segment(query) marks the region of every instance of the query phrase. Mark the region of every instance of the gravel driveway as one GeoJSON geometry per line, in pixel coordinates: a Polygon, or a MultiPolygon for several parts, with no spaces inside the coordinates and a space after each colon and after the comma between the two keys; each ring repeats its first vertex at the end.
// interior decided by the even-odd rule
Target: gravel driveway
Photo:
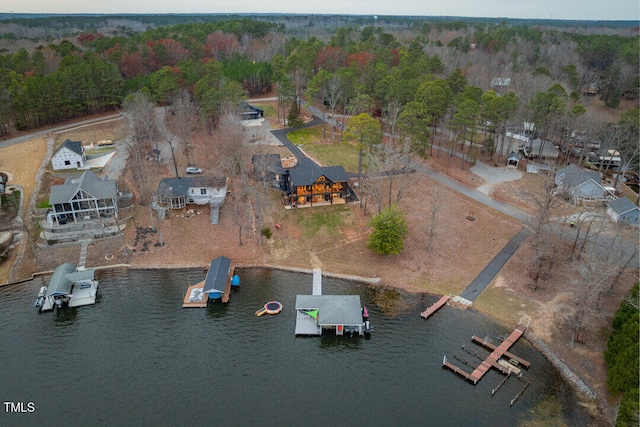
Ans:
{"type": "Polygon", "coordinates": [[[523,175],[523,172],[507,167],[492,167],[484,163],[477,161],[475,166],[471,167],[471,172],[485,179],[486,183],[476,189],[478,191],[484,194],[489,195],[492,187],[503,182],[513,181],[521,179],[523,175]]]}

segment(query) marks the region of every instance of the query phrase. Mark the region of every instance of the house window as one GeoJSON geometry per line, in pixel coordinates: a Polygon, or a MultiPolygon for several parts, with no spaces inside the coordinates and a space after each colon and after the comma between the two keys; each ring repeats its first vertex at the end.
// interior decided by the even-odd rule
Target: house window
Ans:
{"type": "Polygon", "coordinates": [[[205,188],[201,188],[200,190],[200,194],[202,195],[206,195],[207,193],[207,189],[205,188]]]}

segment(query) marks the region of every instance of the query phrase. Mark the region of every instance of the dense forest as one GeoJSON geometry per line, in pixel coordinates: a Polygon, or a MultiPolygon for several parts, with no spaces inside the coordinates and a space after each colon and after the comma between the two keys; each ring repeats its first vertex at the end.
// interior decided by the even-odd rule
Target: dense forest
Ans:
{"type": "Polygon", "coordinates": [[[608,370],[608,377],[607,384],[612,395],[621,397],[616,426],[631,426],[638,425],[640,405],[639,394],[640,383],[639,376],[639,359],[640,349],[639,336],[640,314],[638,305],[639,301],[639,291],[640,285],[636,284],[622,304],[613,320],[613,330],[609,338],[605,358],[608,370]]]}
{"type": "Polygon", "coordinates": [[[577,138],[597,140],[600,147],[622,149],[637,136],[640,41],[637,30],[623,22],[610,24],[476,19],[437,19],[412,17],[268,16],[164,15],[128,16],[13,17],[0,23],[0,135],[51,125],[81,116],[119,109],[127,95],[143,90],[158,104],[168,104],[176,93],[186,89],[196,101],[202,121],[213,127],[222,108],[253,96],[276,92],[285,114],[315,100],[329,110],[382,117],[388,126],[398,127],[424,155],[436,127],[445,126],[459,138],[472,138],[480,125],[490,132],[484,132],[483,151],[494,152],[509,123],[526,121],[534,123],[538,134],[560,146],[566,153],[577,138]]]}

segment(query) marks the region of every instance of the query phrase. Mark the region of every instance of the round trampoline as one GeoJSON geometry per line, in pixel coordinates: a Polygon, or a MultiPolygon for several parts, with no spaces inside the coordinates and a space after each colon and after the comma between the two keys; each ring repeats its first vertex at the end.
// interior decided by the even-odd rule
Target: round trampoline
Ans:
{"type": "Polygon", "coordinates": [[[281,303],[277,301],[271,301],[267,303],[261,309],[257,310],[255,314],[258,316],[260,316],[266,313],[267,314],[274,315],[279,313],[282,311],[283,307],[281,303]]]}

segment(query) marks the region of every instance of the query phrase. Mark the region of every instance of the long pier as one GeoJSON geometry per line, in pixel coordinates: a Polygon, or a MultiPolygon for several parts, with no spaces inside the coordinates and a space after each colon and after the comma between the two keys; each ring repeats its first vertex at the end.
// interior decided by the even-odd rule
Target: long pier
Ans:
{"type": "Polygon", "coordinates": [[[508,354],[511,359],[518,360],[512,354],[507,351],[522,335],[528,329],[520,323],[509,336],[499,345],[493,349],[492,353],[477,366],[471,374],[450,363],[445,356],[443,360],[443,366],[444,366],[476,385],[479,380],[492,368],[498,369],[505,374],[513,372],[508,363],[499,364],[499,359],[508,354]]]}
{"type": "Polygon", "coordinates": [[[445,295],[445,296],[441,297],[438,301],[433,304],[426,310],[421,313],[421,317],[422,317],[426,319],[446,304],[450,297],[445,295]]]}

